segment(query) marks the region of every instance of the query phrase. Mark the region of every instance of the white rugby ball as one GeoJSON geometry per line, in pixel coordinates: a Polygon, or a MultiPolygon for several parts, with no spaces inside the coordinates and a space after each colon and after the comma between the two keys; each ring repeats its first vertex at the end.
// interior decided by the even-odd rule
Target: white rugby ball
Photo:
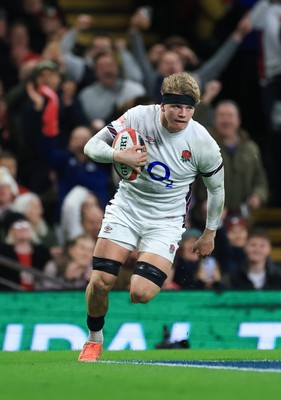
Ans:
{"type": "MultiPolygon", "coordinates": [[[[129,128],[121,131],[117,134],[112,145],[116,150],[124,150],[132,146],[137,145],[145,145],[139,133],[135,129],[129,128]]],[[[123,179],[132,181],[136,179],[138,175],[136,171],[132,168],[125,164],[115,162],[114,167],[118,175],[123,179]]]]}

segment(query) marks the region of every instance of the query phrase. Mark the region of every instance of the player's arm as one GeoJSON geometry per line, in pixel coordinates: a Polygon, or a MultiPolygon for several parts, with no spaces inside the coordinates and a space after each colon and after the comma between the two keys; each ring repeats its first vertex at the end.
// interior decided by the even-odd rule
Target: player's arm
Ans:
{"type": "Polygon", "coordinates": [[[88,157],[97,162],[106,163],[112,163],[113,161],[114,148],[112,146],[113,140],[114,140],[112,135],[107,127],[105,127],[102,129],[87,142],[84,148],[84,152],[88,157]]]}
{"type": "Polygon", "coordinates": [[[108,125],[102,129],[94,136],[87,142],[84,148],[84,152],[88,157],[97,162],[106,163],[112,163],[117,162],[126,164],[133,168],[137,173],[141,173],[140,167],[144,166],[146,162],[146,154],[143,150],[145,146],[136,145],[121,151],[122,150],[117,150],[112,147],[113,140],[117,132],[112,132],[114,129],[112,125],[108,125]]]}
{"type": "Polygon", "coordinates": [[[197,253],[199,257],[204,257],[212,253],[214,246],[214,241],[217,229],[219,225],[224,206],[224,170],[222,162],[217,169],[209,173],[202,174],[202,178],[207,190],[207,211],[206,226],[202,236],[198,239],[194,246],[193,251],[197,253]]]}

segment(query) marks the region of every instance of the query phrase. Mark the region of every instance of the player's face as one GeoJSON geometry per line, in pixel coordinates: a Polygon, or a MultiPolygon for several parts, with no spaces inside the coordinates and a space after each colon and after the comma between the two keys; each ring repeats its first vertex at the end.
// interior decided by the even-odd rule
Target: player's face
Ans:
{"type": "Polygon", "coordinates": [[[188,105],[174,104],[161,104],[161,121],[164,127],[170,132],[177,132],[185,129],[188,124],[194,113],[194,107],[188,105]]]}

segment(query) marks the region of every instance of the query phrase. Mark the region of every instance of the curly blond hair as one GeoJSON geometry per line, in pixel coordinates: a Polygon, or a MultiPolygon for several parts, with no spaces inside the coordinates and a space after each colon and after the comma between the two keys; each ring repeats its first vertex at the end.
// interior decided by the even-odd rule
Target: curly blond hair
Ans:
{"type": "Polygon", "coordinates": [[[161,86],[161,94],[169,93],[176,94],[187,95],[191,96],[194,100],[196,105],[200,103],[200,90],[198,85],[196,81],[193,76],[186,72],[179,72],[181,73],[176,73],[169,76],[164,79],[161,86]]]}

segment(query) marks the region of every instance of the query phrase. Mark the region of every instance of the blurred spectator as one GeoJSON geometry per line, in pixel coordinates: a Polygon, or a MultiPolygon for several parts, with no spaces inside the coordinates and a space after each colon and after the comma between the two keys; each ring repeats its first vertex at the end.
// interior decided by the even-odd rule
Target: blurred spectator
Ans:
{"type": "MultiPolygon", "coordinates": [[[[225,175],[225,201],[226,213],[228,216],[240,214],[244,217],[248,218],[252,210],[265,205],[268,198],[268,182],[258,146],[249,136],[247,132],[241,128],[241,122],[238,104],[230,100],[222,100],[216,105],[214,115],[214,125],[210,130],[220,147],[224,163],[225,175]]],[[[196,181],[194,188],[194,192],[195,204],[192,210],[193,218],[199,221],[203,219],[202,215],[205,209],[206,193],[200,176],[196,181]]]]}
{"type": "Polygon", "coordinates": [[[281,206],[281,189],[279,183],[279,177],[281,173],[281,160],[279,152],[281,144],[281,120],[280,116],[281,110],[281,41],[280,37],[281,11],[281,2],[277,0],[268,1],[260,0],[253,7],[240,23],[243,27],[247,26],[258,30],[261,34],[261,43],[259,64],[257,67],[259,71],[260,79],[261,109],[263,116],[266,133],[262,138],[264,153],[265,164],[268,171],[270,190],[271,188],[271,197],[270,201],[273,206],[281,206]]]}
{"type": "Polygon", "coordinates": [[[227,273],[231,273],[237,269],[240,264],[244,261],[245,255],[244,248],[247,240],[248,232],[248,221],[240,216],[231,216],[225,220],[224,224],[228,241],[228,255],[226,263],[227,263],[226,268],[227,273]]]}
{"type": "MultiPolygon", "coordinates": [[[[25,266],[27,270],[20,271],[14,270],[1,264],[0,272],[0,276],[13,282],[19,285],[22,289],[30,291],[36,290],[37,279],[35,277],[32,273],[28,272],[28,268],[32,267],[38,269],[39,271],[43,271],[46,265],[52,258],[46,246],[34,243],[32,237],[33,236],[32,227],[29,221],[21,214],[17,213],[12,213],[5,221],[5,229],[7,234],[3,242],[0,242],[0,254],[25,266]]],[[[5,290],[5,287],[0,289],[5,290]]]]}
{"type": "Polygon", "coordinates": [[[281,290],[281,266],[274,264],[270,257],[271,250],[272,248],[270,239],[266,230],[259,228],[254,228],[249,232],[245,247],[246,260],[240,265],[238,269],[231,274],[230,279],[230,288],[234,290],[281,290]]]}
{"type": "Polygon", "coordinates": [[[8,215],[10,213],[10,209],[15,198],[18,194],[18,187],[16,182],[12,176],[9,172],[7,168],[3,167],[0,167],[0,240],[2,239],[5,233],[3,229],[3,224],[4,220],[8,215]]]}
{"type": "Polygon", "coordinates": [[[82,186],[88,189],[97,196],[99,202],[104,208],[111,196],[111,165],[107,164],[102,164],[96,163],[88,158],[84,153],[84,147],[93,134],[87,127],[81,126],[74,129],[71,133],[69,143],[67,149],[57,149],[52,138],[46,138],[44,152],[51,168],[56,172],[57,186],[57,199],[56,222],[60,221],[61,206],[66,195],[77,185],[82,186]]]}
{"type": "Polygon", "coordinates": [[[83,113],[81,105],[76,96],[76,87],[71,82],[67,81],[62,82],[63,77],[60,73],[56,64],[51,61],[42,61],[36,68],[34,72],[34,78],[27,82],[26,87],[27,97],[23,103],[22,112],[22,127],[25,139],[25,144],[24,155],[25,159],[24,168],[24,181],[27,187],[38,194],[42,194],[51,189],[55,185],[50,174],[50,166],[45,147],[47,141],[55,140],[57,148],[66,149],[69,142],[70,132],[82,123],[86,123],[86,118],[83,113]]]}
{"type": "Polygon", "coordinates": [[[69,140],[70,134],[72,130],[79,126],[85,125],[86,126],[88,122],[87,118],[83,110],[82,104],[78,97],[77,85],[74,81],[67,78],[67,77],[63,80],[59,94],[60,109],[59,112],[59,124],[60,132],[57,138],[57,146],[61,148],[66,148],[68,144],[69,140]]]}
{"type": "Polygon", "coordinates": [[[166,280],[163,287],[164,290],[176,290],[183,289],[188,290],[196,288],[194,282],[196,272],[199,264],[199,260],[197,254],[193,252],[193,247],[198,238],[202,235],[202,231],[196,228],[191,227],[184,232],[180,244],[173,266],[171,273],[166,280]]]}
{"type": "Polygon", "coordinates": [[[239,211],[244,204],[251,210],[256,209],[266,204],[268,197],[268,186],[267,179],[258,146],[241,127],[241,119],[238,105],[232,101],[222,100],[217,104],[215,109],[213,135],[219,144],[221,148],[225,169],[226,195],[226,205],[229,214],[239,211]]]}
{"type": "Polygon", "coordinates": [[[5,92],[3,84],[1,80],[0,81],[0,150],[3,149],[7,149],[11,148],[12,144],[11,135],[8,128],[7,119],[7,104],[5,96],[5,92]]]}
{"type": "Polygon", "coordinates": [[[222,291],[224,289],[224,285],[222,280],[222,276],[220,271],[220,267],[216,259],[211,256],[207,256],[209,257],[203,258],[199,261],[197,270],[194,275],[194,288],[200,290],[214,290],[218,292],[222,291]]]}
{"type": "Polygon", "coordinates": [[[44,157],[45,151],[45,137],[53,138],[59,134],[59,100],[57,92],[62,79],[56,65],[50,61],[44,61],[37,66],[34,72],[34,77],[27,82],[26,87],[27,96],[22,105],[22,128],[24,136],[24,145],[25,169],[24,184],[32,191],[38,194],[42,194],[48,190],[52,184],[49,174],[49,169],[48,160],[44,157]]]}
{"type": "MultiPolygon", "coordinates": [[[[151,64],[148,58],[146,49],[140,32],[143,25],[142,21],[143,17],[138,9],[131,17],[129,30],[130,40],[132,51],[135,57],[142,69],[144,77],[144,85],[148,93],[154,96],[157,102],[161,102],[160,91],[160,87],[163,79],[166,73],[169,74],[179,68],[184,71],[185,66],[181,56],[177,52],[178,58],[173,57],[173,66],[172,64],[172,60],[165,60],[164,56],[165,52],[162,52],[156,68],[151,64]],[[163,59],[165,62],[169,61],[170,67],[168,64],[163,66],[163,59]]],[[[218,78],[220,74],[230,61],[235,53],[244,37],[249,31],[247,25],[238,25],[234,31],[221,47],[216,52],[211,58],[196,67],[193,71],[193,73],[200,87],[203,88],[208,81],[218,78]]],[[[197,55],[190,49],[185,46],[185,54],[188,49],[190,54],[194,56],[191,58],[195,64],[197,55]]],[[[167,50],[170,57],[170,50],[167,50]]]]}
{"type": "MultiPolygon", "coordinates": [[[[0,48],[2,57],[5,57],[8,53],[8,26],[7,13],[5,9],[4,8],[0,8],[0,48]]],[[[2,59],[0,62],[0,66],[1,64],[1,63],[2,59]]],[[[1,71],[1,67],[0,69],[1,71]]]]}
{"type": "Polygon", "coordinates": [[[32,49],[36,52],[40,53],[54,31],[57,32],[64,23],[64,16],[58,0],[12,0],[14,1],[5,0],[5,8],[9,16],[9,20],[13,21],[20,18],[28,27],[30,35],[30,44],[32,49]]]}
{"type": "Polygon", "coordinates": [[[65,24],[64,17],[61,11],[58,7],[58,5],[55,6],[50,4],[45,4],[43,10],[40,20],[40,26],[42,31],[45,36],[45,44],[52,40],[61,38],[65,31],[65,24]]]}
{"type": "Polygon", "coordinates": [[[191,70],[198,66],[200,62],[198,57],[196,53],[192,50],[188,44],[188,41],[183,37],[179,35],[171,35],[164,40],[164,44],[167,49],[168,50],[176,52],[180,57],[185,70],[189,69],[191,70]]]}
{"type": "Polygon", "coordinates": [[[122,41],[118,40],[115,44],[110,37],[106,34],[99,33],[94,35],[84,57],[74,54],[75,43],[80,33],[82,33],[90,29],[94,24],[94,20],[91,15],[86,14],[82,14],[77,17],[73,27],[64,34],[61,41],[61,48],[63,53],[63,57],[66,69],[66,74],[78,84],[79,90],[91,84],[95,79],[95,59],[98,54],[102,52],[115,52],[120,64],[120,74],[122,78],[131,80],[142,83],[143,78],[141,70],[137,63],[126,47],[126,45],[122,39],[122,41]]]}
{"type": "Polygon", "coordinates": [[[41,54],[41,61],[51,61],[55,63],[61,75],[67,76],[65,69],[65,67],[62,53],[60,48],[60,44],[59,40],[49,40],[44,47],[41,54]]]}
{"type": "Polygon", "coordinates": [[[86,234],[96,240],[101,227],[102,220],[104,215],[104,211],[101,207],[93,206],[89,206],[87,202],[84,202],[81,209],[81,222],[83,229],[84,234],[86,234]]]}
{"type": "Polygon", "coordinates": [[[193,118],[204,126],[209,126],[213,123],[213,119],[214,111],[213,104],[214,100],[218,95],[222,89],[222,83],[217,80],[209,80],[205,85],[201,94],[201,99],[200,103],[196,107],[195,112],[193,118]]]}
{"type": "Polygon", "coordinates": [[[33,60],[40,60],[40,53],[35,52],[30,46],[30,35],[28,29],[28,27],[24,21],[19,19],[14,21],[9,25],[8,36],[8,44],[9,52],[8,56],[2,59],[2,69],[1,73],[3,82],[6,90],[7,91],[15,85],[19,83],[19,70],[22,64],[28,61],[33,60]]]}
{"type": "MultiPolygon", "coordinates": [[[[71,240],[66,247],[64,254],[61,257],[57,258],[55,262],[50,262],[44,271],[50,276],[61,279],[70,286],[68,287],[74,289],[85,289],[89,281],[92,271],[92,260],[95,242],[92,238],[86,235],[79,235],[71,240]]],[[[57,285],[45,280],[43,284],[43,289],[56,289],[57,285]]]]}
{"type": "Polygon", "coordinates": [[[24,169],[26,161],[25,156],[25,145],[24,134],[22,124],[22,108],[27,96],[26,87],[26,83],[32,76],[34,72],[35,68],[39,63],[39,60],[30,60],[22,64],[19,69],[19,83],[11,88],[6,94],[7,112],[7,127],[10,138],[9,143],[8,149],[14,153],[17,158],[19,166],[19,175],[22,175],[21,171],[24,169]]]}
{"type": "Polygon", "coordinates": [[[29,189],[22,185],[18,182],[18,164],[16,156],[12,153],[8,151],[0,151],[0,167],[6,167],[16,182],[18,187],[18,194],[21,194],[29,192],[29,189]]]}
{"type": "Polygon", "coordinates": [[[95,207],[102,208],[99,200],[95,194],[85,187],[78,185],[71,189],[65,197],[62,204],[61,211],[60,228],[61,226],[61,240],[63,244],[67,243],[76,237],[82,234],[84,229],[82,225],[81,219],[82,209],[85,210],[91,207],[95,207]]]}
{"type": "Polygon", "coordinates": [[[14,201],[11,210],[23,214],[28,220],[31,224],[36,236],[35,242],[44,244],[50,251],[53,257],[58,256],[62,252],[62,248],[58,245],[58,241],[54,231],[47,223],[44,218],[44,211],[42,202],[39,196],[34,193],[30,192],[18,196],[14,201]]]}
{"type": "Polygon", "coordinates": [[[103,125],[105,125],[115,118],[123,104],[137,97],[145,94],[145,89],[140,83],[127,79],[121,78],[118,64],[112,52],[105,52],[97,55],[95,59],[95,69],[97,81],[94,83],[86,87],[80,92],[79,96],[84,112],[88,118],[88,122],[95,131],[101,129],[100,120],[103,120],[103,125]],[[97,120],[99,124],[97,128],[96,124],[97,120]]]}

